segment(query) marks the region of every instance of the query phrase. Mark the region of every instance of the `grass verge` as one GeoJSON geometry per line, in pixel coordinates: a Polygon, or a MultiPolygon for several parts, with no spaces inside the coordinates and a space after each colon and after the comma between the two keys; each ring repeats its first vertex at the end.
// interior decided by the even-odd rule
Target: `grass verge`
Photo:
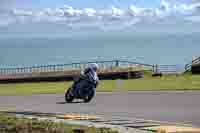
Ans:
{"type": "Polygon", "coordinates": [[[17,118],[14,116],[9,115],[0,113],[0,132],[3,133],[76,133],[77,129],[78,130],[84,131],[84,133],[117,133],[117,131],[112,131],[111,129],[105,128],[101,128],[89,127],[81,126],[67,125],[63,123],[56,123],[48,121],[38,121],[37,119],[33,119],[17,118]]]}
{"type": "MultiPolygon", "coordinates": [[[[164,91],[191,90],[200,90],[200,75],[192,75],[189,73],[182,75],[167,75],[160,77],[152,77],[147,72],[144,77],[144,78],[139,79],[121,80],[109,80],[101,81],[100,84],[97,89],[98,92],[104,92],[123,91],[164,91]]],[[[42,82],[38,83],[28,83],[8,84],[0,84],[0,95],[21,95],[40,94],[63,94],[66,88],[67,88],[73,83],[71,82],[42,82]]]]}

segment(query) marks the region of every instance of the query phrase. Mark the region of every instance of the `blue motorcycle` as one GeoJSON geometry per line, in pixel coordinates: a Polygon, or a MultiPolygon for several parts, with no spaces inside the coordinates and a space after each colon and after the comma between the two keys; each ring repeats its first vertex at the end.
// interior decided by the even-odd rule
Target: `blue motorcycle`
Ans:
{"type": "Polygon", "coordinates": [[[65,101],[68,103],[72,102],[75,99],[81,99],[86,103],[90,102],[95,95],[95,91],[98,84],[98,81],[92,82],[88,80],[86,79],[88,78],[79,78],[78,80],[74,82],[72,86],[68,89],[66,90],[65,95],[65,101]]]}

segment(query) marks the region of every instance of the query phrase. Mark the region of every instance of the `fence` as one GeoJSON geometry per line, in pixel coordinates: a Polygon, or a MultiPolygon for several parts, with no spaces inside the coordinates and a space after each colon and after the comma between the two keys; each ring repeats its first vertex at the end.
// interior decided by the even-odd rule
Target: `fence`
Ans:
{"type": "Polygon", "coordinates": [[[88,64],[92,63],[96,63],[99,65],[100,69],[100,73],[102,72],[113,71],[111,72],[118,70],[116,71],[131,69],[131,71],[150,70],[154,73],[170,74],[174,74],[181,73],[181,72],[177,67],[177,65],[153,65],[136,62],[130,61],[116,60],[113,60],[109,61],[105,61],[87,62],[83,62],[67,64],[48,65],[38,66],[29,67],[13,68],[0,68],[0,79],[11,79],[29,77],[38,77],[53,76],[57,76],[69,74],[75,74],[76,72],[81,70],[85,68],[88,64]]]}
{"type": "Polygon", "coordinates": [[[129,67],[134,67],[137,69],[141,67],[141,69],[146,69],[144,68],[151,69],[152,69],[152,65],[135,62],[127,61],[117,60],[113,60],[111,61],[105,61],[87,62],[83,62],[67,64],[62,64],[50,65],[36,66],[30,67],[12,68],[1,68],[0,71],[0,76],[18,75],[25,74],[41,73],[44,72],[62,72],[71,70],[81,70],[85,68],[88,64],[92,63],[96,63],[99,65],[100,69],[101,70],[118,68],[129,67]]]}
{"type": "Polygon", "coordinates": [[[180,68],[176,65],[153,65],[153,73],[157,73],[168,74],[176,74],[184,72],[183,71],[179,69],[180,68]]]}
{"type": "Polygon", "coordinates": [[[200,57],[197,58],[193,60],[192,61],[192,62],[185,65],[185,71],[187,71],[191,70],[191,68],[193,64],[197,64],[200,63],[200,57]]]}

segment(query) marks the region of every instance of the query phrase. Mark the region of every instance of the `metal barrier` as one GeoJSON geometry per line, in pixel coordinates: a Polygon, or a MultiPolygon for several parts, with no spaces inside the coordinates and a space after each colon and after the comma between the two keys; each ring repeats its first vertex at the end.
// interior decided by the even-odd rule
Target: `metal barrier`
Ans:
{"type": "Polygon", "coordinates": [[[190,71],[193,64],[197,64],[200,63],[200,57],[197,58],[193,60],[192,61],[192,62],[185,65],[185,71],[190,71]]]}
{"type": "Polygon", "coordinates": [[[99,65],[100,69],[100,71],[103,70],[108,69],[112,69],[122,67],[120,68],[127,67],[138,68],[145,69],[145,68],[153,70],[152,69],[152,65],[129,61],[115,60],[111,60],[113,61],[105,61],[87,62],[83,62],[67,64],[63,64],[49,65],[36,66],[30,67],[12,68],[0,68],[0,77],[4,76],[15,75],[24,75],[22,74],[31,75],[29,74],[33,75],[35,73],[52,72],[61,72],[77,70],[81,70],[85,68],[88,64],[92,63],[96,63],[99,65]]]}
{"type": "Polygon", "coordinates": [[[177,65],[153,65],[153,73],[157,74],[155,73],[159,74],[157,73],[168,74],[176,74],[181,73],[183,72],[179,70],[177,65]]]}
{"type": "Polygon", "coordinates": [[[180,72],[176,65],[153,65],[136,62],[123,60],[113,60],[109,61],[104,61],[86,62],[82,62],[67,64],[46,65],[29,67],[13,68],[0,68],[0,79],[3,78],[7,78],[26,77],[43,76],[43,72],[45,76],[49,74],[50,75],[55,75],[71,74],[71,73],[79,71],[85,68],[88,64],[92,63],[96,63],[99,65],[100,69],[99,73],[107,71],[116,71],[121,69],[123,70],[131,69],[131,71],[144,70],[150,70],[154,73],[173,74],[181,73],[180,72]]]}

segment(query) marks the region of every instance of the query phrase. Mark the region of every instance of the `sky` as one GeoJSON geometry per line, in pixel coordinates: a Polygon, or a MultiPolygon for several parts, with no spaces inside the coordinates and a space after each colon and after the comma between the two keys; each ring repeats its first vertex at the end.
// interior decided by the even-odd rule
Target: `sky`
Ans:
{"type": "Polygon", "coordinates": [[[74,7],[84,8],[85,7],[90,7],[101,8],[106,7],[112,5],[114,5],[120,7],[125,7],[129,5],[130,4],[144,5],[147,7],[154,7],[160,3],[160,0],[55,0],[57,1],[53,0],[1,0],[1,7],[5,6],[6,7],[14,7],[14,6],[20,8],[42,8],[49,7],[54,8],[56,7],[66,5],[64,4],[70,5],[74,7]]]}
{"type": "Polygon", "coordinates": [[[93,30],[106,31],[114,30],[123,31],[131,30],[139,32],[200,32],[199,28],[200,20],[200,0],[0,0],[0,34],[22,34],[31,33],[33,34],[58,33],[62,34],[66,32],[73,31],[93,30]]]}

